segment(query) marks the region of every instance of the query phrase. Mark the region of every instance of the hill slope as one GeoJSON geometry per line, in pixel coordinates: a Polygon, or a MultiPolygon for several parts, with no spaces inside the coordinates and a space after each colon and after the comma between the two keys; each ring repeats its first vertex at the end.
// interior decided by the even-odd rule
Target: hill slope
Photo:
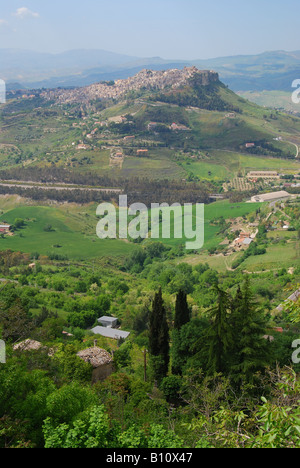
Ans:
{"type": "Polygon", "coordinates": [[[300,171],[296,157],[296,146],[300,144],[300,122],[298,118],[252,104],[228,89],[220,80],[216,72],[199,70],[193,67],[162,72],[145,70],[132,78],[110,83],[97,83],[87,87],[68,90],[60,89],[23,92],[11,92],[7,104],[0,109],[0,164],[6,175],[20,179],[21,175],[29,180],[37,180],[36,167],[43,169],[43,180],[47,180],[47,175],[59,168],[59,180],[55,174],[54,180],[65,181],[63,169],[74,174],[81,174],[82,184],[90,185],[88,173],[111,179],[130,179],[137,176],[155,179],[186,179],[192,175],[209,180],[225,180],[243,170],[276,168],[282,172],[287,170],[300,171]],[[246,143],[254,143],[254,147],[247,148],[246,143]]]}

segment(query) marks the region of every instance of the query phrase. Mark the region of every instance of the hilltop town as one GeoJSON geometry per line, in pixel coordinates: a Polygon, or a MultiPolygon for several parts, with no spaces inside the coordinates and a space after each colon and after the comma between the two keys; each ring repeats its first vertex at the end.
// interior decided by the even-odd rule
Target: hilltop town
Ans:
{"type": "Polygon", "coordinates": [[[72,89],[60,89],[48,90],[40,95],[48,100],[54,99],[61,103],[86,102],[96,99],[117,99],[130,91],[136,91],[143,88],[161,90],[167,88],[176,89],[187,84],[189,79],[196,75],[201,78],[200,83],[205,86],[212,82],[217,82],[219,78],[218,73],[211,71],[199,70],[195,67],[186,67],[182,70],[174,69],[163,71],[143,70],[136,75],[127,79],[106,83],[96,83],[87,87],[72,89]]]}

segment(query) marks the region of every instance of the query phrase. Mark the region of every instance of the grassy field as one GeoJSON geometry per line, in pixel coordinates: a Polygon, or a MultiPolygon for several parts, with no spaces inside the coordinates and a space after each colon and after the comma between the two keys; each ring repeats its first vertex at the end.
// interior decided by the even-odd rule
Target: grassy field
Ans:
{"type": "Polygon", "coordinates": [[[261,256],[252,256],[247,259],[241,266],[242,269],[251,272],[263,271],[272,270],[278,270],[282,268],[286,268],[297,267],[299,264],[299,243],[294,241],[283,245],[279,244],[268,246],[267,253],[261,256]]]}
{"type": "Polygon", "coordinates": [[[209,150],[209,159],[204,161],[183,162],[182,165],[186,171],[190,172],[202,179],[213,180],[217,180],[232,179],[240,173],[243,175],[250,171],[257,170],[275,170],[281,173],[298,173],[300,170],[300,161],[294,160],[282,159],[263,156],[248,155],[231,151],[219,150],[209,150]]]}
{"type": "Polygon", "coordinates": [[[64,208],[41,206],[24,206],[7,211],[1,218],[1,220],[13,224],[16,218],[20,218],[25,220],[25,227],[19,230],[11,237],[0,238],[0,249],[3,250],[9,249],[29,253],[38,253],[42,255],[54,254],[67,257],[76,260],[83,260],[100,257],[109,257],[124,256],[128,254],[135,248],[134,244],[129,243],[119,240],[110,239],[100,240],[96,235],[96,231],[97,219],[95,213],[90,207],[87,209],[81,208],[81,212],[75,208],[67,210],[64,208]],[[45,231],[47,227],[51,226],[51,230],[45,231]]]}
{"type": "MultiPolygon", "coordinates": [[[[284,268],[288,269],[292,267],[298,267],[300,255],[299,248],[299,243],[295,241],[283,245],[279,244],[268,246],[266,254],[257,256],[251,256],[243,262],[239,268],[239,270],[250,272],[250,273],[266,271],[278,271],[284,268]]],[[[234,261],[238,259],[241,253],[237,252],[229,256],[224,256],[223,254],[211,255],[204,251],[196,255],[190,255],[181,260],[179,260],[192,265],[203,264],[207,263],[212,268],[220,272],[230,271],[231,268],[234,261]]]]}
{"type": "MultiPolygon", "coordinates": [[[[25,221],[24,227],[16,231],[13,237],[0,238],[0,250],[9,249],[37,255],[58,255],[63,258],[75,261],[87,261],[104,258],[120,258],[128,256],[138,245],[122,240],[100,240],[96,235],[96,229],[97,221],[95,204],[81,206],[73,204],[68,204],[52,206],[41,206],[27,205],[17,197],[1,197],[1,210],[0,221],[13,224],[18,217],[25,221]],[[18,202],[23,204],[16,207],[18,202]]],[[[204,247],[197,252],[186,251],[187,255],[177,260],[194,265],[201,263],[208,263],[210,267],[220,272],[230,271],[233,263],[242,254],[238,252],[228,256],[222,254],[210,255],[207,250],[213,247],[217,247],[225,237],[218,234],[219,227],[211,224],[211,220],[222,216],[226,219],[232,219],[248,215],[256,210],[262,204],[238,203],[231,203],[227,201],[221,201],[205,206],[204,233],[204,247]]],[[[299,243],[294,232],[281,231],[268,233],[268,239],[275,242],[268,244],[266,254],[247,258],[238,269],[250,272],[272,271],[299,266],[299,243]]],[[[171,234],[171,239],[158,238],[153,240],[163,242],[166,246],[173,247],[194,239],[175,239],[171,234]]],[[[172,234],[176,216],[171,223],[171,232],[172,234]]],[[[195,206],[192,218],[195,222],[195,206]]],[[[145,239],[144,244],[150,241],[145,239]]]]}
{"type": "MultiPolygon", "coordinates": [[[[244,202],[238,203],[231,203],[227,200],[224,200],[204,206],[204,241],[203,250],[206,250],[212,247],[217,247],[224,238],[220,235],[218,235],[219,227],[215,225],[211,224],[211,220],[222,216],[226,219],[232,219],[245,216],[256,211],[259,207],[263,206],[259,203],[248,203],[244,202]]],[[[192,239],[187,239],[185,236],[181,239],[175,239],[172,235],[171,239],[166,239],[160,238],[160,241],[167,245],[172,246],[184,243],[192,239]]],[[[193,212],[193,226],[196,227],[196,217],[195,206],[193,212]]],[[[176,221],[176,217],[171,223],[171,233],[174,233],[174,224],[176,221]]]]}
{"type": "MultiPolygon", "coordinates": [[[[100,257],[114,257],[127,255],[135,249],[137,245],[123,240],[106,239],[101,241],[96,235],[97,218],[96,213],[96,204],[81,206],[73,204],[68,204],[52,206],[31,206],[23,205],[15,206],[20,200],[16,197],[1,197],[1,204],[2,213],[0,218],[1,222],[6,222],[12,224],[19,218],[25,221],[24,227],[20,229],[11,237],[0,238],[0,250],[8,249],[30,253],[38,253],[42,255],[55,254],[73,259],[82,260],[100,257]]],[[[217,235],[218,227],[210,224],[210,220],[223,216],[227,218],[234,218],[249,214],[257,209],[260,204],[252,204],[244,203],[232,204],[227,201],[222,201],[205,206],[205,218],[204,223],[205,241],[203,249],[216,246],[224,239],[217,235]]],[[[157,240],[161,241],[170,247],[182,244],[191,239],[174,239],[173,235],[176,218],[171,223],[171,239],[165,239],[161,237],[157,240]]],[[[195,206],[192,220],[195,221],[195,206]]]]}
{"type": "Polygon", "coordinates": [[[231,119],[226,111],[211,111],[195,108],[164,104],[160,102],[147,102],[147,92],[144,97],[118,103],[99,112],[89,111],[84,117],[80,117],[69,110],[56,106],[50,107],[41,100],[8,102],[1,110],[0,117],[1,132],[0,139],[0,164],[3,169],[20,165],[29,166],[42,165],[64,167],[77,172],[85,172],[90,171],[110,177],[143,177],[181,179],[193,174],[200,178],[214,181],[223,180],[237,174],[238,170],[269,169],[288,171],[300,171],[297,162],[244,154],[239,153],[241,145],[248,141],[266,140],[286,151],[294,153],[297,149],[288,141],[300,141],[300,119],[261,107],[243,99],[226,88],[221,87],[219,91],[222,99],[235,108],[241,109],[231,119]],[[121,169],[109,167],[110,148],[121,145],[125,134],[112,127],[99,128],[95,138],[87,139],[87,135],[95,128],[95,121],[111,119],[113,117],[130,114],[137,127],[128,127],[128,132],[133,132],[137,138],[149,143],[149,158],[127,157],[121,169]],[[156,134],[147,132],[147,125],[151,121],[162,122],[167,128],[172,122],[183,123],[190,128],[191,132],[171,132],[156,134]],[[209,152],[210,157],[202,161],[175,160],[182,148],[186,152],[200,151],[209,152]],[[77,151],[75,146],[81,141],[89,146],[89,150],[77,151]],[[274,138],[280,135],[285,142],[275,142],[274,138]],[[152,146],[155,142],[162,146],[157,149],[152,146]]]}
{"type": "Polygon", "coordinates": [[[123,177],[134,177],[134,176],[150,178],[161,179],[169,178],[170,179],[177,179],[185,177],[185,171],[172,160],[170,152],[164,149],[158,150],[149,150],[149,157],[126,157],[124,161],[123,167],[119,174],[123,177]]]}
{"type": "Polygon", "coordinates": [[[259,105],[260,106],[264,106],[272,108],[281,108],[290,111],[300,112],[300,108],[299,104],[293,103],[291,98],[293,89],[291,87],[291,92],[279,91],[245,91],[237,93],[244,98],[250,101],[259,105]]]}

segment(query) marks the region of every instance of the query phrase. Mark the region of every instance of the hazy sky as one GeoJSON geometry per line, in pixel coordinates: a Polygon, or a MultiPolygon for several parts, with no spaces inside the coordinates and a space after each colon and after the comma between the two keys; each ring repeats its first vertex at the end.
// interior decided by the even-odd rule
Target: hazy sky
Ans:
{"type": "Polygon", "coordinates": [[[0,48],[19,48],[47,52],[60,52],[71,49],[100,49],[142,57],[160,56],[164,58],[198,59],[241,54],[255,54],[270,50],[300,50],[299,24],[300,20],[300,0],[150,0],[36,0],[8,1],[0,0],[0,48]]]}

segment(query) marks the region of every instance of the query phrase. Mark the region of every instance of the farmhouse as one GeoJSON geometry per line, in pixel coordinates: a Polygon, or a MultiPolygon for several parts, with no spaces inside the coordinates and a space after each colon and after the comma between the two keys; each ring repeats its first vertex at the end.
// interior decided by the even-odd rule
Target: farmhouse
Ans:
{"type": "Polygon", "coordinates": [[[154,130],[157,126],[158,125],[160,125],[156,122],[151,122],[147,125],[148,131],[154,130]]]}
{"type": "Polygon", "coordinates": [[[83,144],[78,144],[76,148],[78,150],[87,150],[89,147],[87,145],[83,144]]]}
{"type": "Polygon", "coordinates": [[[11,227],[10,225],[6,224],[0,224],[0,233],[6,233],[10,231],[11,227]]]}
{"type": "Polygon", "coordinates": [[[88,363],[93,367],[92,378],[92,383],[96,383],[96,382],[104,380],[113,373],[114,369],[113,361],[113,357],[106,351],[96,346],[96,339],[94,348],[89,348],[81,351],[77,353],[77,356],[83,360],[88,363]]]}
{"type": "Polygon", "coordinates": [[[176,131],[190,131],[190,129],[184,125],[176,124],[177,123],[172,123],[172,125],[170,127],[171,130],[176,131]]]}
{"type": "Polygon", "coordinates": [[[236,238],[234,242],[236,246],[248,246],[252,243],[253,239],[249,237],[251,236],[244,237],[240,236],[242,237],[236,238]]]}
{"type": "Polygon", "coordinates": [[[256,195],[252,197],[251,198],[251,202],[261,202],[259,203],[268,202],[273,202],[281,200],[285,200],[289,198],[291,196],[288,192],[284,191],[277,191],[279,192],[274,192],[263,194],[256,195]]]}
{"type": "Polygon", "coordinates": [[[240,233],[240,238],[245,239],[246,238],[250,238],[250,233],[242,233],[244,232],[240,233]]]}
{"type": "Polygon", "coordinates": [[[255,143],[246,143],[245,146],[247,148],[251,148],[255,147],[255,143]]]}

